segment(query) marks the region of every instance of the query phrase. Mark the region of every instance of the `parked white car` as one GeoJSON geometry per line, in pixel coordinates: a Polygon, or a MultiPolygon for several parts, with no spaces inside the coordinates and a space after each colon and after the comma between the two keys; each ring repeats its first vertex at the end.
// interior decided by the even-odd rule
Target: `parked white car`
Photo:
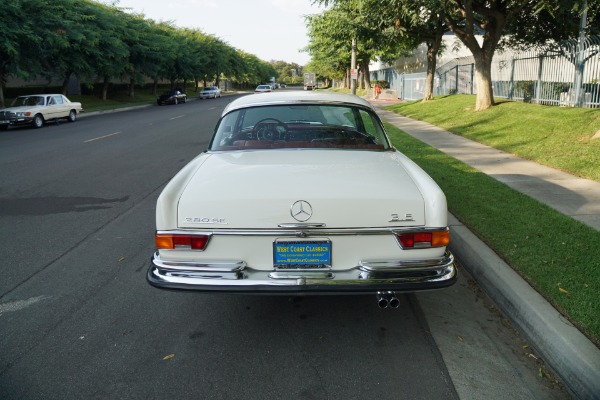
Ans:
{"type": "Polygon", "coordinates": [[[254,92],[257,93],[263,93],[272,92],[273,90],[273,88],[269,85],[258,85],[255,90],[254,92]]]}
{"type": "Polygon", "coordinates": [[[159,288],[238,293],[301,294],[375,293],[381,306],[398,306],[394,293],[446,287],[456,282],[456,270],[452,255],[448,249],[450,235],[447,220],[446,198],[436,183],[411,160],[391,146],[379,118],[370,104],[359,97],[334,93],[289,91],[273,93],[268,96],[248,95],[231,102],[224,110],[208,149],[196,157],[171,180],[158,199],[156,210],[156,250],[147,274],[148,282],[159,288]]]}
{"type": "Polygon", "coordinates": [[[61,94],[35,94],[37,95],[18,96],[12,103],[11,107],[0,110],[0,130],[6,130],[9,126],[26,125],[31,125],[36,128],[41,128],[46,122],[58,119],[65,119],[72,123],[76,120],[78,113],[83,111],[81,103],[77,102],[72,102],[66,97],[61,94]]]}
{"type": "Polygon", "coordinates": [[[199,96],[200,99],[211,98],[216,98],[214,99],[221,97],[221,90],[219,87],[215,86],[208,86],[206,87],[200,91],[199,96]]]}

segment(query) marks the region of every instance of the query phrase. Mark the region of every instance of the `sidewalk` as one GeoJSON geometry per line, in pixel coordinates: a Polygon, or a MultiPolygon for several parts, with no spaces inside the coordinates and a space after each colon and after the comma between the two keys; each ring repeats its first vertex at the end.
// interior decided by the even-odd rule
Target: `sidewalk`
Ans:
{"type": "MultiPolygon", "coordinates": [[[[577,398],[588,399],[600,399],[600,350],[569,322],[490,249],[455,218],[450,214],[450,222],[452,234],[452,251],[501,310],[508,316],[577,398]]],[[[366,99],[372,102],[382,120],[392,124],[412,136],[522,192],[539,201],[600,231],[600,183],[576,177],[520,158],[451,133],[427,123],[413,120],[383,109],[395,102],[366,99]]]]}

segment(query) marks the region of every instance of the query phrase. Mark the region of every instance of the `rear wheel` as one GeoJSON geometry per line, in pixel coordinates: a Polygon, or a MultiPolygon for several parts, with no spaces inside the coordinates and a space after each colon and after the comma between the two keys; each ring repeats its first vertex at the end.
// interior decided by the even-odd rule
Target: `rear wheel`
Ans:
{"type": "Polygon", "coordinates": [[[76,116],[76,112],[75,110],[71,110],[69,113],[68,118],[67,118],[69,122],[75,122],[77,117],[76,116]]]}
{"type": "Polygon", "coordinates": [[[0,125],[0,131],[4,131],[8,129],[8,125],[0,125]]]}
{"type": "Polygon", "coordinates": [[[43,127],[44,123],[44,119],[42,115],[40,114],[36,114],[33,119],[33,125],[35,128],[39,128],[43,127]]]}

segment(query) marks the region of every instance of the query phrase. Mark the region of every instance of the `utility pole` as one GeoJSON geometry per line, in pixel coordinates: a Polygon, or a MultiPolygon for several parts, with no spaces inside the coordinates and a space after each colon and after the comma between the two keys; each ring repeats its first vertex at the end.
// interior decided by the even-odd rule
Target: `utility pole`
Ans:
{"type": "Polygon", "coordinates": [[[577,107],[584,107],[584,93],[582,92],[584,67],[585,61],[584,56],[585,58],[584,50],[585,52],[585,30],[587,26],[587,0],[585,0],[583,6],[583,10],[581,19],[580,34],[578,46],[577,62],[576,66],[575,85],[575,103],[577,107]]]}
{"type": "Polygon", "coordinates": [[[352,41],[351,63],[351,93],[356,96],[356,80],[353,76],[354,72],[356,68],[356,38],[353,38],[352,41]]]}

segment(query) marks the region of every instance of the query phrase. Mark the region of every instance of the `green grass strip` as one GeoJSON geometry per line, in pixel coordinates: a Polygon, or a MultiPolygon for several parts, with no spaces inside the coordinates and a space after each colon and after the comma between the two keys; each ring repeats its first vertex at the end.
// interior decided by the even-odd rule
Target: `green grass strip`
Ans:
{"type": "Polygon", "coordinates": [[[474,112],[475,96],[467,95],[438,96],[432,101],[424,103],[420,101],[399,104],[386,108],[410,118],[426,121],[451,132],[509,153],[582,177],[600,182],[600,139],[592,139],[596,132],[600,132],[600,109],[546,106],[496,99],[498,105],[481,112],[474,112]]]}
{"type": "Polygon", "coordinates": [[[491,248],[528,282],[595,342],[600,344],[600,232],[556,211],[541,203],[507,186],[479,171],[437,150],[405,133],[392,125],[386,123],[386,128],[394,145],[423,168],[440,186],[446,194],[449,210],[455,216],[491,248]]]}

